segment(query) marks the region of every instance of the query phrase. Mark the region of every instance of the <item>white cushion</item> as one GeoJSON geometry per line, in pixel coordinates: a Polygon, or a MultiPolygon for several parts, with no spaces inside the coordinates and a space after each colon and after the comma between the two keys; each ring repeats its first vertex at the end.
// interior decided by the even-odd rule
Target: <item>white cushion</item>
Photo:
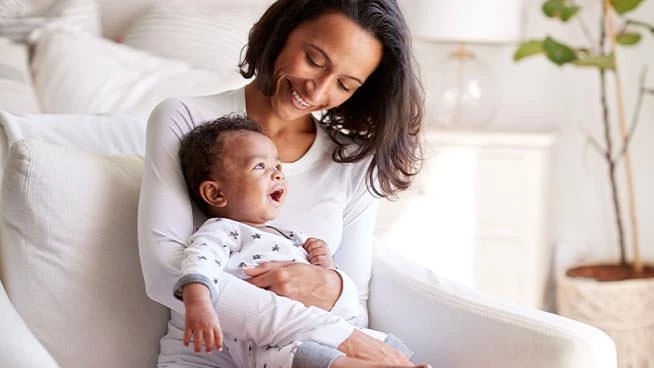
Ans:
{"type": "Polygon", "coordinates": [[[33,31],[54,24],[98,36],[100,35],[100,21],[96,0],[8,0],[0,3],[0,36],[6,37],[16,41],[26,41],[33,31]]]}
{"type": "Polygon", "coordinates": [[[199,0],[191,2],[178,0],[165,0],[155,2],[128,30],[125,35],[124,44],[165,57],[185,61],[195,66],[222,71],[227,70],[237,70],[241,50],[246,43],[249,30],[272,1],[266,0],[233,1],[199,0]]]}
{"type": "Polygon", "coordinates": [[[4,176],[1,200],[3,205],[0,233],[3,246],[0,250],[0,267],[7,294],[29,328],[62,367],[154,367],[160,339],[164,332],[168,316],[167,309],[147,298],[140,268],[137,241],[137,206],[143,159],[137,156],[100,156],[39,141],[22,140],[12,145],[4,176]]]}
{"type": "Polygon", "coordinates": [[[184,62],[159,58],[151,54],[103,39],[64,30],[51,29],[42,34],[36,45],[35,56],[32,64],[35,88],[39,96],[43,112],[62,113],[87,113],[118,112],[138,114],[146,117],[156,105],[165,98],[175,96],[212,94],[242,86],[247,81],[235,72],[222,72],[193,68],[184,62]]]}
{"type": "Polygon", "coordinates": [[[67,147],[73,147],[87,152],[103,154],[129,154],[144,155],[145,131],[148,119],[121,114],[94,114],[90,115],[74,114],[16,114],[0,111],[0,169],[4,168],[9,148],[15,142],[22,139],[30,139],[43,141],[67,147]]]}
{"type": "Polygon", "coordinates": [[[15,43],[7,39],[0,38],[0,110],[5,110],[20,113],[36,113],[40,112],[39,104],[33,86],[28,61],[28,52],[27,45],[15,43]]]}

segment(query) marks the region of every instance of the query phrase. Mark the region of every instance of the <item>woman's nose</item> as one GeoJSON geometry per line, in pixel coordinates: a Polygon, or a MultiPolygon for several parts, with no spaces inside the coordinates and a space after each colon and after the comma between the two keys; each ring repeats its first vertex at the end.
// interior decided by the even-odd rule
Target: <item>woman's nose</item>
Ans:
{"type": "Polygon", "coordinates": [[[311,100],[310,102],[315,105],[320,106],[328,106],[329,96],[329,90],[332,78],[328,75],[323,75],[315,78],[309,81],[307,91],[308,96],[311,100]]]}

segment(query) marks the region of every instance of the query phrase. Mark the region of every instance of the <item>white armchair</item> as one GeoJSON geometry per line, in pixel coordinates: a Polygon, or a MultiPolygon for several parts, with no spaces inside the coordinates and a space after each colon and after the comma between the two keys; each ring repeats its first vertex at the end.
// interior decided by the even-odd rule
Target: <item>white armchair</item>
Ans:
{"type": "MultiPolygon", "coordinates": [[[[136,231],[136,219],[144,123],[121,116],[22,116],[0,113],[0,124],[7,134],[0,134],[0,157],[6,157],[0,201],[2,208],[0,223],[0,277],[4,287],[0,289],[0,367],[15,368],[130,367],[153,367],[156,361],[158,341],[166,328],[167,312],[160,306],[146,298],[138,261],[136,231]],[[115,156],[118,152],[133,156],[115,156]]],[[[456,285],[378,245],[376,251],[370,297],[370,327],[395,333],[414,350],[416,362],[430,362],[434,367],[579,368],[616,368],[615,347],[609,337],[595,328],[554,315],[511,304],[456,285]]]]}

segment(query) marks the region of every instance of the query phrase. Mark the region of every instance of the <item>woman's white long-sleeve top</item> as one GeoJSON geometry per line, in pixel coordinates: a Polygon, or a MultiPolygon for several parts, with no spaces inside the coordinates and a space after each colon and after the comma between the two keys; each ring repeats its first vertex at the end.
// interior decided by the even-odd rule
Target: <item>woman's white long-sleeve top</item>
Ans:
{"type": "MultiPolygon", "coordinates": [[[[139,251],[147,292],[150,298],[170,308],[175,320],[183,311],[183,304],[173,296],[174,285],[180,275],[180,266],[186,241],[193,231],[206,219],[198,209],[191,205],[179,164],[178,151],[181,138],[196,126],[226,114],[236,113],[245,114],[245,97],[243,88],[209,96],[168,99],[159,104],[151,114],[147,129],[145,163],[139,206],[139,251]]],[[[347,316],[351,311],[342,313],[344,309],[357,308],[357,326],[365,326],[367,322],[366,307],[372,260],[373,227],[379,202],[369,193],[365,183],[368,160],[352,164],[338,164],[331,159],[335,145],[322,128],[318,125],[316,138],[308,151],[297,161],[283,164],[289,190],[286,203],[279,218],[270,223],[281,227],[293,228],[321,239],[329,244],[343,282],[342,292],[332,310],[347,316]]],[[[238,331],[239,338],[252,340],[259,344],[277,345],[297,340],[312,340],[335,348],[351,334],[353,327],[341,318],[315,307],[306,307],[300,303],[255,287],[224,272],[217,284],[218,297],[215,307],[224,330],[238,331]]]]}

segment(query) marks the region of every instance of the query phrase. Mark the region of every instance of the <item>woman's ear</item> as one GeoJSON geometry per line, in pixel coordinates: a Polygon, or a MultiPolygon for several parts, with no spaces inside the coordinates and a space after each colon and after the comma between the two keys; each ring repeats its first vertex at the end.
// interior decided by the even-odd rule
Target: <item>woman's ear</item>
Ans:
{"type": "Polygon", "coordinates": [[[212,207],[224,207],[227,205],[227,201],[224,195],[221,187],[219,181],[210,180],[206,180],[201,183],[199,189],[200,195],[207,204],[212,207]]]}

